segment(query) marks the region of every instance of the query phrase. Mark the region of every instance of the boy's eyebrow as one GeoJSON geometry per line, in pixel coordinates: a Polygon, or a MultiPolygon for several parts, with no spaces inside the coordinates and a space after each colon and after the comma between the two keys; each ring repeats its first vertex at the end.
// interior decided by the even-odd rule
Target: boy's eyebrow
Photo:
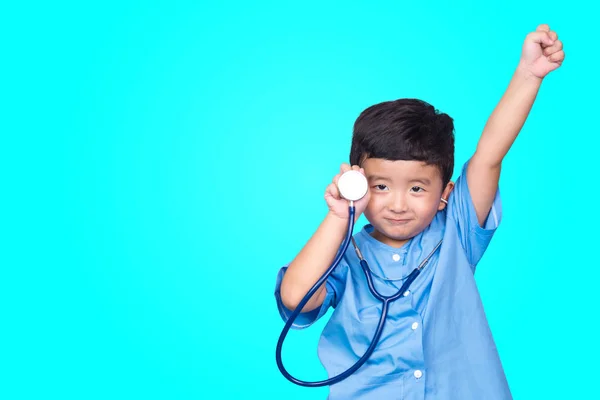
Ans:
{"type": "Polygon", "coordinates": [[[411,182],[417,182],[421,183],[425,185],[430,185],[431,183],[431,181],[429,179],[425,178],[415,178],[417,179],[412,179],[411,182]]]}
{"type": "Polygon", "coordinates": [[[370,175],[369,177],[368,175],[368,180],[381,180],[391,182],[391,179],[389,178],[383,177],[376,175],[370,175]]]}
{"type": "MultiPolygon", "coordinates": [[[[391,179],[389,178],[376,175],[370,175],[369,177],[368,175],[368,180],[380,180],[384,181],[391,182],[391,179]]],[[[410,182],[417,182],[421,183],[425,185],[430,185],[431,181],[427,178],[414,178],[416,179],[411,179],[410,182]]]]}

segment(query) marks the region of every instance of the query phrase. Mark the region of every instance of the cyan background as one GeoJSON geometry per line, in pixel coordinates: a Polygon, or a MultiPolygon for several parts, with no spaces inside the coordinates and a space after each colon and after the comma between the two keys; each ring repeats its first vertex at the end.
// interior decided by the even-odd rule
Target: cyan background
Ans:
{"type": "MultiPolygon", "coordinates": [[[[598,317],[597,282],[600,277],[595,229],[598,225],[598,92],[597,10],[590,1],[507,1],[241,2],[156,1],[50,2],[3,5],[0,14],[1,72],[0,169],[2,176],[0,262],[0,399],[324,399],[328,390],[297,387],[282,378],[275,364],[274,347],[283,324],[277,313],[273,292],[277,270],[298,252],[326,213],[323,190],[348,156],[353,122],[363,109],[378,102],[405,97],[420,97],[454,118],[456,131],[456,173],[474,150],[483,126],[506,88],[518,61],[524,37],[543,22],[558,32],[567,53],[564,65],[546,78],[528,120],[503,165],[501,184],[505,217],[475,275],[514,399],[597,399],[598,317]]],[[[325,378],[315,347],[326,317],[309,330],[292,332],[284,347],[284,360],[290,371],[304,380],[325,378]]]]}

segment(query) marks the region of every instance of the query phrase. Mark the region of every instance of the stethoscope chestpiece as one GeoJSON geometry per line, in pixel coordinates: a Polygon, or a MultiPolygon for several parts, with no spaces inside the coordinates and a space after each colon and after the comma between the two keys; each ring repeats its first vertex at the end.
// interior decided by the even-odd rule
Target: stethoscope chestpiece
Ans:
{"type": "Polygon", "coordinates": [[[368,183],[366,178],[363,174],[356,170],[351,170],[342,174],[338,180],[337,186],[339,190],[342,197],[350,201],[355,201],[359,200],[366,195],[368,188],[368,183]]]}

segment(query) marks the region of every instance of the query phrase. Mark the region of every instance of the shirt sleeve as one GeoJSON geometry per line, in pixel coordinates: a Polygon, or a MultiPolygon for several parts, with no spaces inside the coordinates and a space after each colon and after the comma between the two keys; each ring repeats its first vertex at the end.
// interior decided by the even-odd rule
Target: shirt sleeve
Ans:
{"type": "MultiPolygon", "coordinates": [[[[325,282],[326,292],[326,296],[321,306],[311,311],[299,314],[292,325],[291,329],[303,329],[310,326],[325,314],[330,307],[336,307],[341,296],[345,282],[345,274],[347,267],[343,258],[325,282]]],[[[282,319],[286,322],[293,311],[285,307],[281,299],[280,288],[283,277],[287,270],[289,263],[279,270],[276,281],[275,296],[278,310],[282,319]]]]}
{"type": "Polygon", "coordinates": [[[492,237],[499,225],[502,217],[502,208],[499,188],[497,189],[493,203],[483,226],[479,225],[474,205],[467,182],[467,169],[470,159],[464,165],[448,201],[448,210],[449,216],[456,225],[461,245],[466,253],[469,262],[473,271],[483,255],[490,242],[492,237]]]}

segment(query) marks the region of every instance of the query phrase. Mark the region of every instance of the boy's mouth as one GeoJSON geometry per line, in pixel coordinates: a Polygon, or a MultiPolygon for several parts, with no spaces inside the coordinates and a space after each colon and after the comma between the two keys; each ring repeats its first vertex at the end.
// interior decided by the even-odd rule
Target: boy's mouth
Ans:
{"type": "Polygon", "coordinates": [[[411,221],[410,219],[397,219],[385,218],[390,224],[397,225],[402,225],[407,223],[411,221]]]}

